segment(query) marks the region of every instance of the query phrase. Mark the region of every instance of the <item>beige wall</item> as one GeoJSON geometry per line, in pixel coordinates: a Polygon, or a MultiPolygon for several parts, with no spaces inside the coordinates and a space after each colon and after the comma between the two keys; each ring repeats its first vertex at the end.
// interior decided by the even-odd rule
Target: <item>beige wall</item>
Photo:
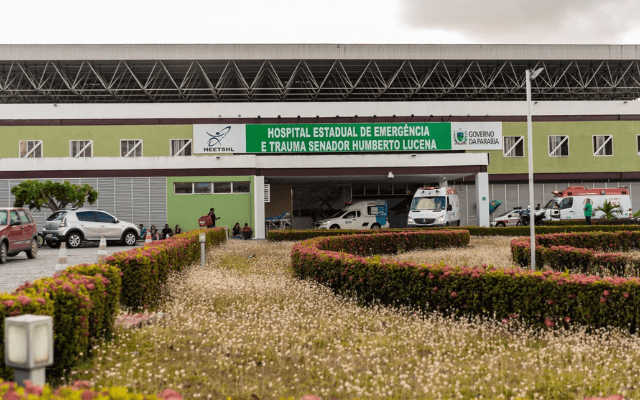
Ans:
{"type": "Polygon", "coordinates": [[[270,202],[265,204],[265,216],[268,217],[277,216],[285,212],[293,214],[292,197],[292,186],[288,185],[270,185],[270,202]]]}

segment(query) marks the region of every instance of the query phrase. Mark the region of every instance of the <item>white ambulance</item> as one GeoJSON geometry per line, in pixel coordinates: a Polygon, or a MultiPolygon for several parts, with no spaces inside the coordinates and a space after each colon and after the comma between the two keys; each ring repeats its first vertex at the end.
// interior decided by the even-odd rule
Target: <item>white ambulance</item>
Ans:
{"type": "Polygon", "coordinates": [[[613,205],[620,206],[623,212],[616,214],[616,218],[627,219],[633,215],[631,203],[630,194],[628,188],[586,188],[582,186],[572,186],[560,191],[553,191],[554,197],[547,203],[542,211],[536,211],[536,214],[544,213],[547,220],[557,219],[566,220],[584,220],[584,208],[588,201],[592,203],[592,218],[597,219],[604,216],[603,211],[596,211],[597,208],[602,206],[606,200],[613,205]]]}
{"type": "Polygon", "coordinates": [[[343,209],[330,218],[324,219],[316,222],[315,229],[380,229],[389,227],[387,202],[384,200],[370,200],[368,201],[348,202],[343,209]]]}
{"type": "Polygon", "coordinates": [[[457,193],[454,188],[446,187],[424,187],[416,190],[410,209],[407,221],[407,227],[446,226],[460,225],[460,206],[457,193]]]}

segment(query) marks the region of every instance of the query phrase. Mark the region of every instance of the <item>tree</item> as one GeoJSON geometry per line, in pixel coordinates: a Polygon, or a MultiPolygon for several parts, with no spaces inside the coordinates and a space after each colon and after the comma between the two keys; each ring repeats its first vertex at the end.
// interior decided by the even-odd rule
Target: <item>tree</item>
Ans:
{"type": "Polygon", "coordinates": [[[607,200],[605,200],[602,206],[597,207],[594,211],[599,211],[604,213],[603,217],[608,220],[615,219],[617,218],[615,214],[620,214],[623,212],[622,208],[618,205],[614,205],[607,200]]]}
{"type": "Polygon", "coordinates": [[[48,180],[44,182],[33,180],[26,180],[11,189],[11,192],[15,197],[14,207],[21,207],[27,206],[31,210],[35,209],[39,211],[42,207],[50,209],[53,212],[65,208],[70,205],[75,208],[82,207],[85,203],[94,204],[98,197],[98,192],[92,188],[89,184],[79,185],[74,185],[65,180],[64,183],[58,183],[48,180]]]}

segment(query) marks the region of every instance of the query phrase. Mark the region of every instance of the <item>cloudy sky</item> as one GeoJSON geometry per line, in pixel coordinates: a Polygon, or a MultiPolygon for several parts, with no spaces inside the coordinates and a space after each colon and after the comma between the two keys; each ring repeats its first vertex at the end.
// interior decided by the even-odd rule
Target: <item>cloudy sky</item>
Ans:
{"type": "Polygon", "coordinates": [[[640,44],[640,6],[637,0],[343,0],[189,0],[167,1],[113,0],[92,2],[85,0],[65,0],[51,1],[33,0],[29,2],[3,1],[0,28],[0,43],[434,43],[581,43],[640,44]]]}

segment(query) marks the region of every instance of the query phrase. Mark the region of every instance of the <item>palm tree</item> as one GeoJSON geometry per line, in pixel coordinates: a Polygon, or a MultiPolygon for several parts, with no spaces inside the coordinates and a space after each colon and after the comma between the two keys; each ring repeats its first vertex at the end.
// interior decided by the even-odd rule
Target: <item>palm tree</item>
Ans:
{"type": "Polygon", "coordinates": [[[615,214],[621,214],[623,211],[620,205],[614,205],[607,200],[605,200],[602,206],[600,206],[594,209],[594,213],[596,211],[600,211],[604,213],[604,218],[608,220],[615,219],[617,218],[615,214]]]}

